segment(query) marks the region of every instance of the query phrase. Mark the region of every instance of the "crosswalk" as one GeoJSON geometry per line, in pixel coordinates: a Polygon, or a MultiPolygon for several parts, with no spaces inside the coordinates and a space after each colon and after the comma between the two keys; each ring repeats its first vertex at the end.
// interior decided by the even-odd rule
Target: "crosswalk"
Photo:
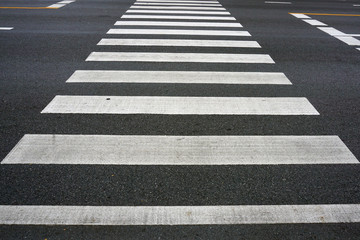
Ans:
{"type": "MultiPolygon", "coordinates": [[[[22,166],[26,164],[49,165],[115,165],[124,166],[133,165],[156,166],[163,165],[216,167],[220,165],[260,165],[297,165],[356,164],[360,163],[337,135],[248,135],[244,136],[225,135],[221,136],[121,135],[55,134],[26,134],[0,164],[22,166]]],[[[190,63],[213,64],[248,64],[258,66],[266,65],[273,66],[275,62],[270,55],[254,51],[261,47],[217,0],[137,0],[123,16],[109,30],[94,48],[102,47],[100,51],[94,51],[86,58],[85,62],[118,63],[127,62],[135,64],[142,62],[162,64],[166,63],[179,64],[190,63]],[[181,47],[182,52],[149,51],[147,46],[168,47],[181,47]],[[212,48],[241,50],[246,49],[246,53],[214,52],[212,48]],[[206,53],[193,52],[193,49],[209,48],[206,53]],[[123,48],[127,46],[143,49],[139,51],[123,48]],[[127,50],[125,51],[106,51],[106,48],[127,50]]],[[[242,224],[349,223],[360,222],[360,204],[296,204],[292,205],[221,205],[183,206],[100,206],[18,205],[0,205],[0,225],[115,225],[119,226],[136,225],[219,225],[242,224]]],[[[269,97],[249,96],[245,97],[203,96],[115,96],[77,95],[57,95],[42,111],[43,115],[52,114],[132,115],[137,114],[145,115],[206,116],[211,115],[230,116],[303,116],[313,117],[321,115],[306,97],[269,97]]],[[[212,84],[281,86],[292,87],[292,83],[283,72],[207,71],[168,71],[155,67],[151,70],[127,69],[77,69],[66,82],[70,86],[74,84],[88,84],[95,88],[97,83],[108,84],[134,83],[139,84],[159,83],[168,85],[183,84],[190,87],[196,84],[212,84]]]]}

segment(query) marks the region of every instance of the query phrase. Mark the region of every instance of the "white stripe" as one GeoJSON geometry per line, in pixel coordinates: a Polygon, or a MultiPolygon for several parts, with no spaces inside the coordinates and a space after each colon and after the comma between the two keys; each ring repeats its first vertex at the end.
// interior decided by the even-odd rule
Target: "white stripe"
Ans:
{"type": "Polygon", "coordinates": [[[11,27],[0,27],[0,30],[5,30],[6,31],[7,30],[11,30],[15,28],[11,27]]]}
{"type": "Polygon", "coordinates": [[[174,9],[185,10],[207,10],[222,11],[226,11],[226,9],[221,7],[189,7],[183,6],[185,7],[179,6],[140,6],[134,5],[129,8],[134,9],[170,9],[170,10],[174,9]]]}
{"type": "Polygon", "coordinates": [[[309,19],[303,19],[303,21],[311,25],[316,26],[326,26],[328,25],[317,20],[309,19]]]}
{"type": "Polygon", "coordinates": [[[283,73],[274,73],[270,72],[266,73],[262,72],[209,72],[175,71],[126,71],[92,70],[78,70],[66,81],[69,83],[84,82],[93,83],[177,83],[192,84],[196,83],[201,84],[272,84],[291,85],[291,83],[283,73]]]}
{"type": "Polygon", "coordinates": [[[104,165],[254,165],[287,164],[359,164],[358,160],[354,156],[337,136],[132,136],[98,135],[25,135],[2,162],[2,164],[81,164],[104,165]]]}
{"type": "Polygon", "coordinates": [[[293,4],[290,2],[283,2],[269,1],[265,1],[266,4],[293,4]]]}
{"type": "Polygon", "coordinates": [[[62,4],[56,3],[58,4],[53,4],[47,7],[50,8],[60,8],[65,6],[67,4],[62,4]]]}
{"type": "Polygon", "coordinates": [[[360,34],[347,34],[348,36],[359,37],[360,37],[360,34]]]}
{"type": "Polygon", "coordinates": [[[209,22],[172,22],[152,21],[118,21],[113,25],[120,26],[177,26],[198,27],[233,27],[240,28],[243,26],[239,23],[229,23],[209,22]]]}
{"type": "Polygon", "coordinates": [[[167,10],[127,10],[126,13],[151,13],[164,14],[162,13],[171,14],[192,14],[209,15],[230,15],[230,13],[229,12],[211,11],[185,11],[167,10]]]}
{"type": "Polygon", "coordinates": [[[304,19],[310,19],[312,18],[308,16],[303,14],[290,14],[297,18],[304,19]]]}
{"type": "Polygon", "coordinates": [[[167,15],[124,15],[120,18],[127,19],[179,19],[186,20],[184,19],[191,20],[218,20],[218,21],[222,20],[229,21],[227,20],[233,21],[237,20],[233,17],[222,17],[204,16],[185,16],[167,15]]]}
{"type": "Polygon", "coordinates": [[[273,64],[274,62],[269,55],[263,54],[228,54],[206,53],[175,53],[153,52],[92,52],[86,60],[87,61],[127,61],[150,62],[192,62],[215,63],[260,63],[273,64]]]}
{"type": "Polygon", "coordinates": [[[136,2],[133,4],[138,6],[143,5],[152,5],[169,6],[169,5],[176,6],[219,6],[221,7],[222,5],[218,3],[211,4],[207,4],[191,3],[158,3],[142,2],[136,2]]]}
{"type": "Polygon", "coordinates": [[[106,33],[109,34],[131,34],[152,35],[196,35],[217,36],[252,36],[246,31],[242,31],[220,30],[191,30],[171,29],[111,29],[106,33]]]}
{"type": "Polygon", "coordinates": [[[334,37],[343,42],[351,46],[360,46],[360,40],[357,39],[353,37],[349,36],[334,36],[334,37]]]}
{"type": "Polygon", "coordinates": [[[348,35],[332,27],[319,27],[317,28],[324,32],[332,36],[346,36],[348,35]]]}
{"type": "Polygon", "coordinates": [[[217,1],[191,1],[189,0],[190,1],[183,0],[185,1],[181,0],[138,0],[135,2],[162,2],[179,3],[220,3],[217,1]]]}
{"type": "Polygon", "coordinates": [[[219,40],[193,40],[171,39],[116,39],[113,38],[109,39],[102,39],[97,45],[118,45],[141,46],[185,46],[189,47],[193,46],[200,47],[230,47],[253,48],[262,48],[256,41],[241,41],[219,40]]]}
{"type": "Polygon", "coordinates": [[[258,224],[302,224],[317,223],[321,224],[328,223],[356,223],[360,222],[360,204],[320,204],[318,205],[240,205],[190,206],[44,206],[30,205],[26,206],[22,205],[4,205],[0,206],[0,224],[13,225],[125,225],[203,225],[258,224]]]}
{"type": "Polygon", "coordinates": [[[360,48],[358,48],[356,49],[360,51],[360,48]]]}
{"type": "Polygon", "coordinates": [[[320,115],[306,98],[302,98],[252,97],[174,97],[130,96],[56,96],[42,112],[43,113],[102,114],[164,114],[193,115],[320,115]]]}
{"type": "Polygon", "coordinates": [[[61,4],[69,4],[75,2],[75,0],[65,0],[57,3],[61,4]]]}

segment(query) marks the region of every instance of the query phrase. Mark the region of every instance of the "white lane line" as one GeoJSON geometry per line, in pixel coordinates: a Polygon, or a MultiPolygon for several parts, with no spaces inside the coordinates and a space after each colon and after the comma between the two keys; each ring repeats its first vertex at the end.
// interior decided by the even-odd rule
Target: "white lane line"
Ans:
{"type": "Polygon", "coordinates": [[[0,224],[5,225],[118,225],[215,225],[248,224],[304,224],[317,223],[321,224],[326,223],[360,223],[360,204],[319,204],[317,205],[224,205],[202,206],[70,206],[22,205],[0,205],[0,224]]]}
{"type": "Polygon", "coordinates": [[[180,53],[146,52],[92,52],[85,61],[124,61],[147,62],[189,62],[212,63],[255,63],[274,64],[274,62],[270,56],[265,54],[228,54],[206,53],[180,53]]]}
{"type": "Polygon", "coordinates": [[[356,37],[360,37],[360,34],[346,34],[349,36],[356,37]]]}
{"type": "Polygon", "coordinates": [[[271,1],[265,1],[266,4],[292,4],[292,2],[285,2],[271,1]]]}
{"type": "Polygon", "coordinates": [[[169,115],[173,114],[182,115],[320,115],[306,98],[288,97],[193,97],[181,97],[135,96],[56,96],[41,113],[81,114],[158,114],[169,115]]]}
{"type": "Polygon", "coordinates": [[[360,51],[360,48],[358,48],[356,49],[360,51]]]}
{"type": "Polygon", "coordinates": [[[55,4],[50,5],[50,6],[47,7],[51,8],[60,8],[66,6],[68,4],[75,2],[75,0],[63,0],[65,1],[61,1],[55,4]]]}
{"type": "Polygon", "coordinates": [[[136,2],[133,4],[138,6],[143,5],[151,5],[168,6],[200,6],[210,6],[221,7],[222,5],[218,3],[208,4],[190,3],[160,3],[142,2],[136,2]]]}
{"type": "Polygon", "coordinates": [[[220,30],[191,30],[171,29],[111,29],[106,33],[109,34],[125,34],[130,35],[128,34],[155,35],[196,35],[217,36],[252,36],[246,31],[242,31],[220,30]]]}
{"type": "Polygon", "coordinates": [[[0,30],[7,31],[14,29],[13,27],[0,27],[0,30]]]}
{"type": "Polygon", "coordinates": [[[52,135],[25,135],[1,163],[4,164],[80,164],[103,165],[262,165],[295,164],[360,164],[338,136],[154,136],[98,135],[52,135]]]}
{"type": "Polygon", "coordinates": [[[360,4],[355,4],[352,6],[359,7],[360,7],[360,4]]]}
{"type": "Polygon", "coordinates": [[[294,14],[292,13],[290,14],[297,18],[304,19],[310,19],[312,18],[304,14],[294,14]]]}
{"type": "Polygon", "coordinates": [[[205,20],[230,21],[234,21],[237,20],[233,17],[227,17],[201,16],[186,16],[166,15],[124,15],[120,18],[127,19],[172,19],[191,20],[205,20]]]}
{"type": "Polygon", "coordinates": [[[303,19],[303,21],[311,25],[316,26],[326,26],[328,25],[324,23],[317,20],[309,19],[303,19]]]}
{"type": "Polygon", "coordinates": [[[240,28],[243,26],[239,23],[229,23],[209,22],[178,22],[148,21],[118,21],[113,25],[120,26],[176,26],[197,27],[225,27],[240,28]]]}
{"type": "Polygon", "coordinates": [[[220,3],[217,1],[194,1],[188,0],[190,1],[184,0],[185,1],[181,0],[138,0],[135,2],[158,2],[163,3],[161,2],[176,3],[220,3]]]}
{"type": "Polygon", "coordinates": [[[193,40],[171,39],[119,39],[111,38],[109,39],[103,39],[96,45],[105,45],[114,46],[118,45],[123,46],[171,46],[202,47],[224,47],[253,48],[262,48],[256,41],[241,41],[219,40],[193,40]]]}
{"type": "Polygon", "coordinates": [[[230,15],[230,13],[226,11],[188,11],[184,11],[178,10],[180,11],[174,10],[127,10],[126,13],[147,13],[166,14],[191,14],[210,15],[230,15]]]}
{"type": "Polygon", "coordinates": [[[182,10],[207,10],[222,11],[226,11],[226,9],[222,7],[203,7],[179,6],[140,6],[134,5],[129,8],[134,9],[164,9],[171,10],[175,9],[182,10]]]}
{"type": "Polygon", "coordinates": [[[332,27],[318,27],[318,29],[319,29],[345,43],[351,46],[356,46],[360,45],[360,40],[357,39],[336,29],[332,27]]]}
{"type": "Polygon", "coordinates": [[[186,71],[120,71],[98,70],[76,70],[73,74],[66,82],[69,83],[141,83],[163,83],[202,84],[270,84],[291,85],[291,83],[284,73],[260,72],[208,72],[186,71]]]}

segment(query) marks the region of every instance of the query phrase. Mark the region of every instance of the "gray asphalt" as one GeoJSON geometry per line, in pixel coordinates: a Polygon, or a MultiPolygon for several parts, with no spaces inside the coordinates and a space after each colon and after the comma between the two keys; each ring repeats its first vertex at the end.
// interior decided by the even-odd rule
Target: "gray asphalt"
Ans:
{"type": "MultiPolygon", "coordinates": [[[[261,49],[242,49],[155,47],[115,47],[95,46],[114,24],[134,2],[126,0],[80,0],[58,10],[0,9],[0,27],[15,27],[10,31],[0,31],[0,159],[4,158],[24,134],[85,134],[148,135],[338,135],[355,156],[360,160],[360,51],[344,43],[287,13],[292,12],[312,12],[360,14],[360,7],[352,7],[360,1],[293,1],[292,5],[267,4],[258,0],[219,0],[222,5],[252,34],[252,39],[260,43],[261,49]],[[91,115],[39,114],[56,95],[203,96],[261,96],[306,97],[319,112],[321,116],[231,116],[91,115]],[[180,84],[68,84],[64,82],[78,69],[245,71],[265,71],[284,72],[293,86],[180,84]],[[85,62],[86,57],[93,51],[139,51],[261,53],[269,54],[275,60],[276,65],[176,63],[141,63],[85,62]]],[[[340,204],[360,203],[360,165],[325,165],[235,166],[152,166],[0,165],[0,205],[81,205],[130,206],[183,205],[340,204]]],[[[0,226],[0,239],[213,239],[360,239],[360,224],[278,224],[280,225],[150,226],[88,227],[78,226],[0,226]]],[[[360,34],[360,17],[312,16],[316,20],[322,21],[343,32],[360,34]]],[[[0,7],[15,6],[28,6],[45,7],[57,1],[0,1],[0,7]]],[[[229,37],[219,39],[237,39],[229,37]]]]}

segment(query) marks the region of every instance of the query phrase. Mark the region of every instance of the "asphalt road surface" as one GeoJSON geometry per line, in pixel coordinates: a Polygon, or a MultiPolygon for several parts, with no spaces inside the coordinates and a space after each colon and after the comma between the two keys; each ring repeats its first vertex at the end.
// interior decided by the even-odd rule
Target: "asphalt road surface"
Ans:
{"type": "Polygon", "coordinates": [[[360,233],[360,109],[360,1],[335,1],[185,0],[82,0],[57,2],[52,0],[0,0],[0,134],[0,239],[359,239],[360,233]]]}

